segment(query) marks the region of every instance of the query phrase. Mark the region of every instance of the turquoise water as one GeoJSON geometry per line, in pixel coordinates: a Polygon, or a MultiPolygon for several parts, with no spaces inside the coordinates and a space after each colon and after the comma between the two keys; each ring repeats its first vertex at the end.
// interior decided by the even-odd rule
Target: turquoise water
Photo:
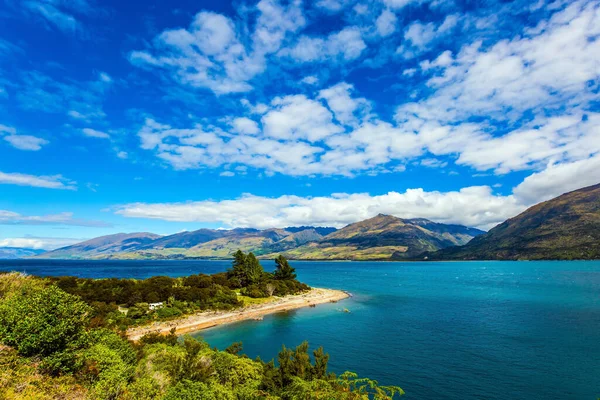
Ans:
{"type": "MultiPolygon", "coordinates": [[[[336,304],[329,304],[265,317],[263,321],[250,321],[203,331],[202,336],[212,345],[223,348],[235,341],[243,341],[245,354],[272,359],[283,345],[294,346],[307,339],[313,348],[322,345],[332,355],[331,368],[337,372],[351,370],[378,380],[383,384],[397,384],[407,392],[406,399],[597,399],[600,395],[600,262],[456,262],[440,263],[294,262],[300,280],[314,286],[345,289],[353,293],[354,297],[336,304]],[[351,313],[341,312],[346,307],[351,313]]],[[[145,277],[161,274],[178,276],[201,272],[211,273],[224,270],[230,264],[226,262],[192,261],[134,262],[129,261],[65,262],[28,260],[24,261],[0,261],[0,270],[17,270],[39,275],[70,275],[100,277],[145,277]]],[[[272,268],[272,263],[264,262],[266,269],[272,268]]]]}

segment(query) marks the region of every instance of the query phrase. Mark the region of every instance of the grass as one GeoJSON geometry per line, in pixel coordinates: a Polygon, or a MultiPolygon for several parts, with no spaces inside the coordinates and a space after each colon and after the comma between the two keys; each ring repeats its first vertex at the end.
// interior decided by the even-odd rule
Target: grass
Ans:
{"type": "Polygon", "coordinates": [[[40,373],[36,362],[18,356],[12,348],[0,345],[0,398],[7,400],[53,400],[57,399],[68,400],[82,399],[86,397],[87,390],[82,386],[77,384],[73,376],[53,377],[40,373]]]}
{"type": "Polygon", "coordinates": [[[273,297],[265,298],[252,298],[247,296],[239,295],[238,293],[238,300],[242,301],[244,305],[244,306],[257,305],[268,303],[273,301],[274,299],[273,297]]]}
{"type": "Polygon", "coordinates": [[[292,259],[313,260],[381,260],[390,259],[395,252],[407,252],[407,246],[384,246],[361,249],[354,246],[316,247],[318,246],[308,245],[285,252],[284,255],[292,259]]]}

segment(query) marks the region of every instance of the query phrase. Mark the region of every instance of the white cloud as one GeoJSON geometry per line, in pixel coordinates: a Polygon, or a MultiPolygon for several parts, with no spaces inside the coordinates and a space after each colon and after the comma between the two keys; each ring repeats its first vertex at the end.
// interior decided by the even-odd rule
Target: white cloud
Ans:
{"type": "Polygon", "coordinates": [[[424,217],[438,222],[463,224],[468,226],[489,227],[510,217],[523,210],[523,206],[517,203],[513,196],[496,196],[488,186],[462,188],[460,191],[446,192],[428,192],[421,189],[410,189],[402,193],[395,192],[374,196],[365,193],[349,194],[335,194],[325,197],[302,197],[289,195],[273,198],[249,195],[233,200],[154,204],[136,203],[117,207],[116,213],[126,217],[160,219],[165,221],[220,223],[227,227],[249,227],[262,228],[307,225],[341,227],[354,222],[375,216],[379,213],[390,214],[405,218],[424,217]]]}
{"type": "Polygon", "coordinates": [[[164,69],[178,81],[189,86],[207,88],[218,94],[245,92],[252,89],[250,80],[265,70],[267,56],[279,50],[283,41],[288,33],[296,31],[305,24],[300,0],[294,0],[284,7],[274,0],[261,0],[257,5],[258,16],[253,31],[247,26],[238,26],[229,18],[223,15],[206,11],[199,12],[188,29],[166,30],[154,40],[153,49],[148,51],[135,51],[130,54],[130,60],[135,65],[143,67],[164,69]]]}
{"type": "Polygon", "coordinates": [[[337,120],[344,125],[353,125],[358,121],[355,113],[364,114],[367,110],[369,104],[365,98],[353,98],[351,94],[353,90],[353,86],[347,83],[343,82],[328,88],[320,91],[318,98],[326,100],[329,107],[334,113],[337,120]]]}
{"type": "Polygon", "coordinates": [[[391,35],[396,29],[397,19],[396,15],[392,12],[386,9],[382,11],[382,12],[377,19],[375,23],[378,32],[380,36],[385,37],[391,35]]]}
{"type": "Polygon", "coordinates": [[[412,45],[416,47],[421,49],[426,48],[429,44],[436,36],[436,26],[434,23],[430,23],[424,24],[418,21],[416,21],[409,25],[404,35],[405,40],[410,41],[412,45]]]}
{"type": "Polygon", "coordinates": [[[2,138],[14,147],[21,150],[32,151],[37,151],[41,149],[43,145],[50,143],[47,140],[40,138],[28,135],[9,135],[2,138]]]}
{"type": "Polygon", "coordinates": [[[413,58],[424,51],[428,50],[433,42],[448,35],[455,28],[459,21],[458,15],[448,15],[439,25],[433,22],[423,23],[417,20],[409,25],[406,29],[404,35],[405,42],[396,50],[397,54],[401,54],[405,59],[409,59],[413,58]]]}
{"type": "Polygon", "coordinates": [[[22,4],[30,11],[36,13],[44,18],[48,22],[60,30],[69,33],[73,33],[79,28],[79,24],[76,18],[72,15],[56,7],[52,3],[41,1],[26,1],[22,4]]]}
{"type": "Polygon", "coordinates": [[[251,134],[251,135],[259,133],[260,129],[257,122],[245,117],[241,117],[233,120],[232,123],[235,132],[246,134],[251,134]]]}
{"type": "Polygon", "coordinates": [[[0,125],[0,137],[12,146],[20,150],[31,151],[37,151],[41,149],[45,145],[49,143],[47,140],[33,136],[29,135],[20,135],[16,133],[16,129],[14,128],[3,125],[0,125]]]}
{"type": "Polygon", "coordinates": [[[110,227],[111,225],[100,221],[96,221],[73,218],[73,213],[67,212],[41,216],[28,216],[6,210],[0,210],[0,224],[9,225],[64,225],[90,227],[110,227]]]}
{"type": "Polygon", "coordinates": [[[319,83],[319,79],[316,76],[312,75],[311,76],[307,76],[302,79],[301,82],[306,84],[309,85],[315,85],[319,83]]]}
{"type": "Polygon", "coordinates": [[[311,142],[319,141],[343,130],[333,123],[333,117],[330,111],[317,101],[308,99],[303,95],[296,95],[273,99],[273,109],[263,116],[262,122],[266,136],[278,139],[307,139],[311,142]]]}
{"type": "Polygon", "coordinates": [[[81,130],[83,134],[88,137],[106,139],[110,139],[110,135],[104,132],[96,130],[89,128],[85,128],[81,130]]]}
{"type": "Polygon", "coordinates": [[[444,52],[435,61],[422,63],[421,68],[436,72],[427,83],[433,94],[418,102],[401,105],[397,110],[396,119],[398,125],[418,133],[422,146],[435,155],[458,155],[457,163],[483,170],[493,169],[497,173],[541,168],[548,163],[562,163],[585,159],[600,151],[600,113],[584,111],[597,95],[588,83],[600,77],[597,67],[600,41],[594,40],[600,32],[600,15],[597,4],[582,2],[573,2],[565,9],[554,14],[549,21],[540,21],[539,26],[510,41],[504,40],[486,48],[479,42],[464,46],[453,58],[449,52],[444,52]],[[505,130],[498,129],[502,125],[506,126],[505,130]]]}
{"type": "Polygon", "coordinates": [[[84,241],[85,239],[64,238],[44,237],[26,236],[28,237],[14,238],[8,238],[0,239],[0,247],[29,248],[39,250],[52,250],[84,241]]]}
{"type": "Polygon", "coordinates": [[[412,3],[413,4],[418,4],[422,2],[424,0],[381,0],[389,7],[395,9],[400,9],[412,3]]]}
{"type": "Polygon", "coordinates": [[[0,135],[7,133],[12,135],[16,134],[16,130],[14,127],[10,127],[5,125],[0,124],[0,135]]]}
{"type": "Polygon", "coordinates": [[[123,159],[127,159],[128,157],[128,153],[124,151],[118,151],[116,155],[117,155],[118,158],[123,159]]]}
{"type": "Polygon", "coordinates": [[[592,157],[571,163],[559,164],[550,164],[543,170],[526,177],[522,183],[517,186],[514,190],[515,195],[526,202],[531,203],[550,199],[564,193],[584,187],[595,185],[600,183],[600,153],[592,157]]]}
{"type": "Polygon", "coordinates": [[[301,36],[293,47],[282,49],[279,54],[284,57],[289,57],[298,62],[313,62],[329,60],[340,61],[351,61],[357,59],[367,47],[363,40],[359,28],[355,27],[347,27],[338,32],[330,34],[326,37],[301,36]]]}
{"type": "Polygon", "coordinates": [[[0,171],[0,184],[8,184],[54,189],[76,190],[75,182],[69,180],[64,178],[60,175],[50,176],[38,176],[16,173],[5,173],[0,171]]]}

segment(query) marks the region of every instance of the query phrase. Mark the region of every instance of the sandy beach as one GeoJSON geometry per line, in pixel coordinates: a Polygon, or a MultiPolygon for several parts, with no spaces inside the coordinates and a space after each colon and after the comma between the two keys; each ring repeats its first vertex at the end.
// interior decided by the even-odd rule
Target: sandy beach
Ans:
{"type": "Polygon", "coordinates": [[[350,295],[344,291],[318,288],[313,288],[308,292],[298,295],[293,295],[282,297],[274,297],[272,301],[266,303],[248,306],[230,311],[206,311],[173,320],[153,323],[149,325],[134,327],[127,330],[127,335],[130,340],[138,340],[146,334],[154,332],[168,334],[174,327],[177,334],[182,334],[199,331],[207,328],[240,321],[260,318],[264,315],[292,310],[309,306],[338,301],[349,297],[350,295]]]}

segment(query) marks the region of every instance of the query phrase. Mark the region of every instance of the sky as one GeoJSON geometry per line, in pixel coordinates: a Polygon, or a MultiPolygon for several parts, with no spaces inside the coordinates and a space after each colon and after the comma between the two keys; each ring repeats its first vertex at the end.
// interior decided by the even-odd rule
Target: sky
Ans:
{"type": "Polygon", "coordinates": [[[0,246],[51,249],[94,237],[120,232],[150,232],[168,234],[194,229],[246,227],[263,228],[307,225],[339,227],[383,213],[405,218],[418,217],[488,229],[539,202],[600,181],[600,1],[518,0],[315,0],[206,1],[192,0],[0,0],[0,246]]]}

